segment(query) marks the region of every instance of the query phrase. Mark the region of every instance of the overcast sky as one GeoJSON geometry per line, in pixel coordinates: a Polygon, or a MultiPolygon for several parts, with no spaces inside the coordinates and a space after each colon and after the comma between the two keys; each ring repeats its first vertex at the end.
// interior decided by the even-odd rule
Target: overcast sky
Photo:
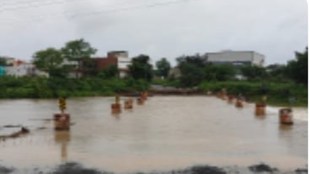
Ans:
{"type": "Polygon", "coordinates": [[[10,56],[30,61],[34,52],[49,47],[61,48],[66,41],[82,38],[91,43],[92,46],[98,49],[97,56],[105,56],[107,51],[114,50],[128,50],[130,57],[143,53],[149,55],[154,62],[165,56],[173,64],[176,57],[183,55],[187,55],[199,53],[214,52],[224,50],[253,50],[265,55],[267,64],[278,63],[285,63],[289,60],[294,58],[294,51],[303,51],[307,45],[308,32],[307,5],[307,0],[183,0],[0,0],[0,55],[10,56]]]}

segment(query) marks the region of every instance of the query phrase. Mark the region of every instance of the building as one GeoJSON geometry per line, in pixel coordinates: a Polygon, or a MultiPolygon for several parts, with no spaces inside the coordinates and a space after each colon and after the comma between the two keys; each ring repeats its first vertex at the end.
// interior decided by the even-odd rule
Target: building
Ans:
{"type": "Polygon", "coordinates": [[[110,66],[114,65],[117,66],[117,63],[118,61],[116,57],[95,57],[97,58],[92,58],[95,62],[97,71],[100,71],[105,69],[109,67],[110,66]]]}
{"type": "Polygon", "coordinates": [[[61,65],[62,66],[66,67],[70,69],[71,69],[73,70],[69,72],[68,75],[69,78],[78,78],[82,77],[81,67],[80,69],[79,65],[79,61],[81,60],[77,61],[70,61],[66,59],[64,59],[61,65]]]}
{"type": "Polygon", "coordinates": [[[126,77],[129,71],[127,66],[131,64],[131,60],[128,56],[128,52],[126,51],[111,51],[107,53],[107,57],[100,57],[82,58],[76,61],[71,61],[65,60],[62,65],[65,66],[71,67],[72,71],[69,73],[68,77],[74,78],[78,78],[87,75],[99,73],[101,71],[109,67],[110,66],[115,65],[117,68],[119,73],[119,77],[121,78],[126,77]]]}
{"type": "Polygon", "coordinates": [[[110,51],[110,53],[109,51],[107,55],[109,59],[110,58],[116,58],[117,60],[117,66],[119,73],[119,77],[122,78],[126,76],[127,76],[127,75],[129,71],[128,67],[131,63],[131,59],[129,58],[128,53],[127,51],[110,51]]]}
{"type": "Polygon", "coordinates": [[[232,51],[228,50],[230,51],[225,51],[209,53],[207,53],[203,56],[207,59],[207,62],[217,64],[224,64],[243,65],[250,65],[263,66],[264,64],[264,62],[265,56],[261,54],[254,51],[232,51]]]}
{"type": "Polygon", "coordinates": [[[6,75],[18,77],[27,76],[33,76],[34,74],[34,70],[35,66],[33,64],[24,62],[19,60],[15,62],[14,62],[13,66],[7,66],[6,69],[6,75]]]}
{"type": "Polygon", "coordinates": [[[94,66],[97,72],[99,72],[109,67],[110,66],[115,65],[117,68],[119,73],[119,77],[122,78],[126,77],[129,71],[128,66],[129,65],[131,64],[131,60],[128,56],[128,52],[126,51],[111,51],[107,53],[107,57],[94,57],[90,59],[93,61],[94,61],[94,66]]]}
{"type": "Polygon", "coordinates": [[[43,76],[48,77],[48,74],[44,72],[40,71],[36,68],[34,64],[26,62],[20,60],[16,60],[10,64],[12,66],[6,66],[5,69],[5,75],[18,77],[29,76],[43,76]]]}

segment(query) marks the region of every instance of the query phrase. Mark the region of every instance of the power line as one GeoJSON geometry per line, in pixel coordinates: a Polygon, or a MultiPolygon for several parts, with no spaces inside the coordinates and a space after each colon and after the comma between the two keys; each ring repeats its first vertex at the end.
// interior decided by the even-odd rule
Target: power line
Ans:
{"type": "MultiPolygon", "coordinates": [[[[16,11],[21,9],[23,10],[27,9],[43,7],[47,6],[56,5],[69,4],[73,2],[73,3],[80,2],[85,3],[89,3],[89,0],[69,0],[71,1],[63,0],[49,0],[45,1],[39,0],[32,0],[28,1],[21,1],[25,3],[20,3],[15,2],[15,3],[0,4],[0,13],[2,13],[8,11],[16,11]]],[[[103,1],[97,0],[98,2],[102,2],[103,1]]]]}
{"type": "MultiPolygon", "coordinates": [[[[16,4],[12,4],[5,6],[1,5],[0,8],[0,13],[6,12],[9,11],[16,11],[21,9],[23,10],[27,9],[36,8],[47,6],[55,5],[59,5],[67,3],[66,1],[62,0],[52,0],[50,1],[29,1],[28,3],[24,3],[20,4],[21,3],[16,4]]],[[[84,1],[82,0],[73,0],[76,1],[84,1]]]]}
{"type": "MultiPolygon", "coordinates": [[[[21,1],[24,2],[23,6],[22,6],[15,1],[15,7],[13,2],[9,5],[14,6],[10,8],[2,6],[0,6],[0,14],[0,18],[4,18],[0,22],[5,22],[5,20],[9,20],[11,21],[13,19],[8,19],[8,15],[2,16],[1,15],[8,11],[11,12],[17,11],[21,9],[23,10],[31,8],[36,8],[36,11],[38,11],[37,9],[40,7],[55,5],[59,5],[69,3],[76,2],[85,3],[89,3],[89,0],[57,0],[59,1],[52,0],[48,1],[36,0],[32,0],[28,1],[21,1]],[[30,4],[25,4],[29,2],[33,2],[30,4]],[[39,2],[46,2],[44,3],[37,3],[39,2]]],[[[40,16],[30,16],[32,22],[33,21],[40,21],[50,17],[66,17],[71,14],[70,13],[65,11],[61,11],[63,12],[46,15],[40,14],[40,16]]],[[[18,17],[14,18],[15,21],[22,22],[19,20],[23,20],[21,21],[25,22],[25,18],[23,19],[20,17],[25,17],[25,15],[21,16],[19,15],[18,17]]],[[[118,2],[117,4],[121,3],[125,0],[118,0],[118,2]]],[[[96,0],[101,2],[103,1],[101,0],[96,0]]]]}
{"type": "Polygon", "coordinates": [[[133,6],[118,8],[105,10],[101,10],[90,12],[81,13],[77,14],[70,15],[69,13],[68,18],[87,17],[97,15],[105,14],[108,13],[119,12],[132,10],[136,9],[151,8],[163,6],[167,6],[173,4],[174,4],[191,1],[200,1],[198,0],[172,0],[168,1],[160,2],[149,4],[144,4],[133,6]]]}
{"type": "MultiPolygon", "coordinates": [[[[32,16],[31,21],[40,21],[46,19],[50,17],[56,17],[54,16],[64,17],[70,20],[70,19],[95,16],[96,15],[100,15],[110,13],[120,12],[134,10],[136,9],[151,8],[170,5],[180,3],[192,1],[201,1],[199,0],[168,0],[170,1],[165,1],[147,4],[143,4],[132,6],[127,6],[119,8],[112,8],[107,6],[103,7],[107,9],[102,10],[92,11],[93,12],[88,12],[73,14],[69,12],[64,11],[60,13],[54,14],[44,15],[40,15],[40,17],[33,17],[32,16]]],[[[59,1],[52,3],[51,2],[53,1],[47,1],[50,2],[50,5],[57,4],[60,2],[61,1],[59,1]]],[[[83,0],[73,0],[76,1],[85,1],[83,0]]],[[[34,7],[40,7],[38,6],[31,6],[34,7]]],[[[1,15],[1,10],[0,13],[1,15]]]]}

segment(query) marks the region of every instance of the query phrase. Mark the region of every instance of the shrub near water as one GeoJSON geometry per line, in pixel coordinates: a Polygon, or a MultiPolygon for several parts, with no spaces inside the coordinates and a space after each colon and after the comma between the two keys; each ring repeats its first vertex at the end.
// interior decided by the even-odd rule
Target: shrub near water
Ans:
{"type": "Polygon", "coordinates": [[[293,98],[293,105],[303,106],[307,106],[308,91],[306,86],[300,85],[292,83],[268,83],[263,86],[261,82],[237,81],[229,81],[225,82],[204,82],[198,87],[205,91],[219,91],[224,88],[226,89],[229,94],[237,95],[241,94],[251,101],[259,101],[264,93],[263,89],[264,87],[268,97],[267,102],[271,104],[282,105],[289,105],[289,98],[293,98]]]}
{"type": "Polygon", "coordinates": [[[106,96],[113,95],[119,92],[129,92],[146,89],[148,88],[148,84],[142,80],[124,79],[113,78],[109,79],[103,79],[94,77],[90,78],[75,79],[53,78],[26,77],[17,78],[12,77],[0,77],[0,98],[53,98],[61,96],[73,97],[74,96],[95,96],[102,95],[106,96]]]}
{"type": "MultiPolygon", "coordinates": [[[[76,96],[99,96],[97,95],[109,96],[119,92],[128,92],[141,91],[149,88],[149,84],[143,80],[135,80],[131,78],[125,79],[112,78],[110,79],[104,79],[96,77],[89,78],[75,79],[51,78],[27,77],[16,78],[14,77],[0,77],[0,98],[53,98],[61,96],[65,96],[69,97],[76,96]]],[[[295,99],[293,105],[302,106],[307,106],[308,90],[306,86],[293,83],[270,82],[264,84],[267,94],[269,104],[282,105],[289,105],[289,97],[294,97],[295,99]]],[[[219,91],[224,88],[231,94],[236,95],[241,94],[252,101],[259,101],[263,95],[261,82],[239,81],[208,82],[207,82],[200,83],[199,88],[204,91],[219,91]]]]}

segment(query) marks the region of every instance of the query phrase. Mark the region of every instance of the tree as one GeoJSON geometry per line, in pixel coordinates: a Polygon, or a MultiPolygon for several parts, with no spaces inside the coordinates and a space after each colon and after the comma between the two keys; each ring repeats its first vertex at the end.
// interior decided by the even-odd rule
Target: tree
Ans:
{"type": "Polygon", "coordinates": [[[81,67],[81,63],[82,59],[85,63],[86,62],[85,59],[89,59],[91,55],[95,54],[97,51],[95,48],[91,47],[90,43],[84,41],[84,39],[77,39],[79,40],[75,40],[67,42],[63,48],[61,50],[62,55],[66,60],[71,61],[75,61],[78,63],[77,67],[72,67],[75,68],[76,68],[76,77],[78,77],[78,71],[84,72],[83,67],[81,67]]]}
{"type": "Polygon", "coordinates": [[[287,67],[285,66],[287,65],[275,64],[271,64],[266,67],[266,71],[270,80],[274,81],[278,81],[283,82],[287,81],[288,79],[286,72],[287,67]]]}
{"type": "Polygon", "coordinates": [[[178,65],[187,64],[187,63],[192,64],[200,68],[206,67],[204,66],[207,64],[207,60],[202,57],[198,54],[195,55],[191,56],[182,56],[176,59],[178,63],[178,65]]]}
{"type": "Polygon", "coordinates": [[[178,65],[177,66],[180,70],[181,74],[180,81],[181,85],[187,87],[195,86],[202,82],[205,77],[205,74],[204,69],[207,61],[197,54],[198,55],[190,56],[184,56],[177,58],[178,65]]]}
{"type": "Polygon", "coordinates": [[[189,63],[185,63],[179,66],[181,73],[180,82],[182,86],[186,87],[190,87],[198,85],[201,81],[202,82],[205,76],[205,74],[203,68],[197,68],[197,66],[193,64],[189,63]]]}
{"type": "Polygon", "coordinates": [[[60,51],[54,48],[47,48],[47,49],[36,52],[33,56],[33,62],[36,66],[39,69],[43,71],[48,72],[50,76],[60,76],[64,75],[65,71],[62,66],[63,60],[63,58],[60,51]]]}
{"type": "Polygon", "coordinates": [[[305,53],[295,52],[295,58],[297,59],[289,61],[287,67],[287,75],[296,82],[299,83],[306,85],[308,84],[308,49],[307,46],[304,52],[305,53]]]}
{"type": "Polygon", "coordinates": [[[118,76],[118,69],[116,65],[111,65],[109,66],[103,70],[99,73],[99,76],[103,78],[113,78],[118,76]]]}
{"type": "Polygon", "coordinates": [[[1,57],[0,58],[0,66],[6,66],[7,64],[5,58],[1,57]]]}
{"type": "Polygon", "coordinates": [[[162,77],[167,78],[169,72],[171,68],[171,67],[170,63],[165,59],[167,58],[164,58],[160,59],[160,60],[156,62],[157,71],[157,75],[158,75],[162,77]]]}
{"type": "Polygon", "coordinates": [[[64,58],[70,61],[78,61],[83,58],[91,58],[89,57],[97,52],[97,51],[95,48],[91,47],[90,43],[84,41],[84,39],[80,39],[76,40],[70,41],[65,44],[65,47],[62,48],[61,51],[64,58]]]}
{"type": "Polygon", "coordinates": [[[229,80],[234,79],[236,74],[236,69],[232,66],[234,65],[226,64],[222,64],[216,65],[212,64],[208,64],[205,69],[205,79],[211,81],[225,81],[229,80]]]}
{"type": "Polygon", "coordinates": [[[130,75],[135,79],[143,79],[151,82],[153,75],[152,65],[149,63],[150,59],[148,55],[139,55],[139,56],[132,58],[132,64],[128,66],[130,75]]]}
{"type": "Polygon", "coordinates": [[[247,66],[242,66],[240,70],[241,70],[241,74],[249,80],[255,80],[265,78],[267,77],[267,73],[265,68],[257,66],[245,65],[247,66]]]}

